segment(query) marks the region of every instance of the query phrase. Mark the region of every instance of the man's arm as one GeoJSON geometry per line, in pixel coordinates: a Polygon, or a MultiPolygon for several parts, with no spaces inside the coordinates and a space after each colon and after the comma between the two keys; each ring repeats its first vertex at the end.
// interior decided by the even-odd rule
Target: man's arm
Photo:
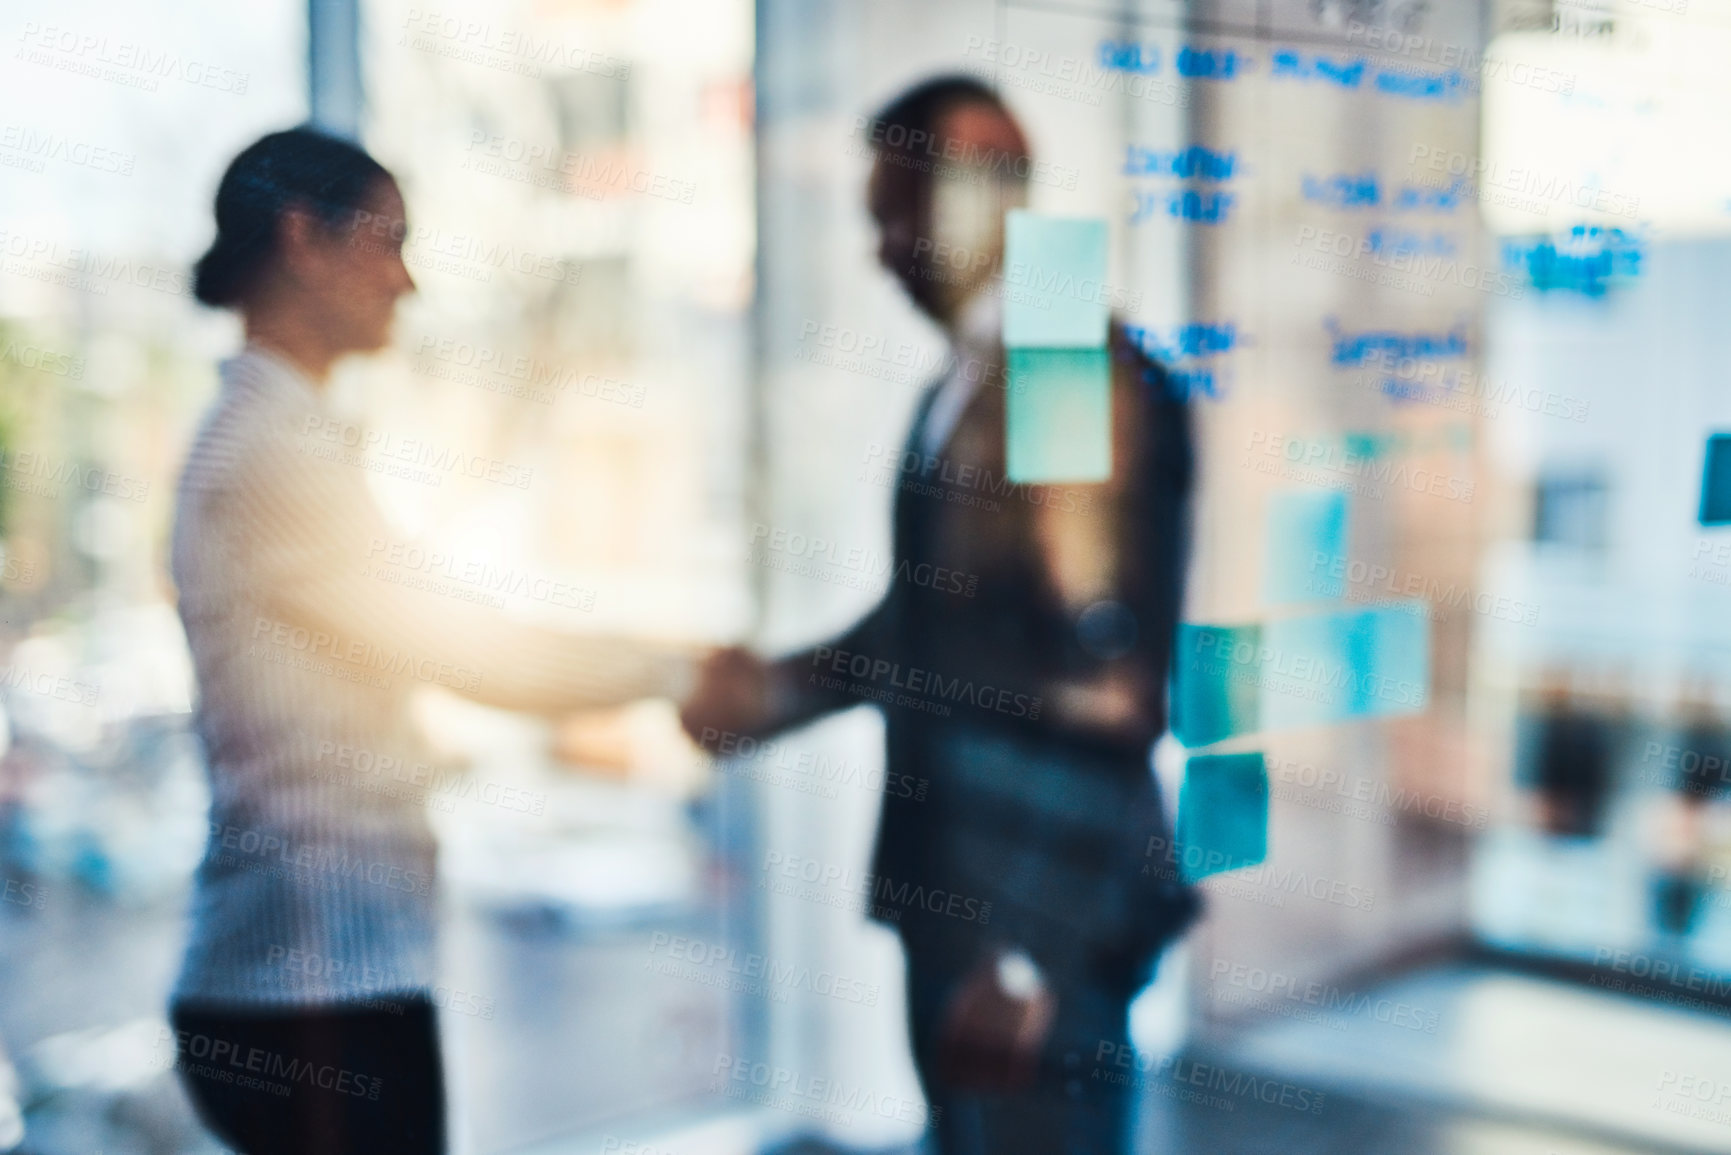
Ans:
{"type": "Polygon", "coordinates": [[[838,653],[886,656],[895,644],[892,622],[898,610],[894,590],[847,632],[831,641],[768,662],[739,646],[718,652],[704,663],[697,687],[680,713],[683,726],[695,741],[708,748],[724,736],[762,738],[803,725],[823,715],[860,704],[861,698],[825,683],[838,676],[827,671],[838,653]]]}
{"type": "MultiPolygon", "coordinates": [[[[843,677],[832,668],[838,655],[864,655],[876,660],[898,661],[901,642],[899,623],[903,620],[906,585],[895,582],[872,609],[848,631],[824,645],[808,648],[767,663],[742,648],[719,651],[705,663],[698,689],[682,712],[682,722],[690,735],[702,745],[727,732],[760,738],[800,726],[821,716],[860,704],[863,699],[827,682],[843,677]]],[[[916,447],[939,390],[933,385],[918,403],[907,445],[916,447]]],[[[898,501],[893,517],[895,555],[899,562],[908,552],[903,514],[898,501]]]]}
{"type": "Polygon", "coordinates": [[[849,656],[862,655],[874,659],[891,657],[892,631],[886,627],[896,611],[893,591],[847,632],[829,643],[790,654],[768,665],[764,733],[772,733],[794,728],[825,714],[860,704],[861,699],[842,688],[826,686],[829,681],[845,677],[832,669],[839,656],[844,668],[849,656]]]}

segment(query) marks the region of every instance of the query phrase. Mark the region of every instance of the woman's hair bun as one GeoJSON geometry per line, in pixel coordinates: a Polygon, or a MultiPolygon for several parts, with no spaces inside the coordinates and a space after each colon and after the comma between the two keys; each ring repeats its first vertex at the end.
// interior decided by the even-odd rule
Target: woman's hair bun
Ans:
{"type": "Polygon", "coordinates": [[[280,218],[293,205],[310,209],[329,225],[336,225],[361,207],[373,183],[391,174],[358,145],[306,126],[268,134],[243,150],[230,164],[219,184],[215,200],[216,237],[194,267],[194,295],[202,304],[229,308],[241,302],[274,259],[280,218]]]}

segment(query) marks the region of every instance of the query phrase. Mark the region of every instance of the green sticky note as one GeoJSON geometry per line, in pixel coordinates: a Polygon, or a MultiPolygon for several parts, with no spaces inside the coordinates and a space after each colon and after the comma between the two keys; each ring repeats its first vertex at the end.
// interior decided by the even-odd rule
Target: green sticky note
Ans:
{"type": "Polygon", "coordinates": [[[1195,748],[1261,729],[1261,705],[1259,688],[1255,677],[1257,656],[1262,647],[1262,628],[1258,623],[1238,626],[1179,623],[1175,640],[1172,686],[1172,732],[1183,745],[1195,748]]]}
{"type": "Polygon", "coordinates": [[[1004,342],[1007,348],[1090,348],[1106,346],[1108,329],[1107,226],[1103,219],[1058,218],[1018,209],[1007,212],[1003,290],[1004,342]]]}
{"type": "Polygon", "coordinates": [[[1111,466],[1110,369],[1107,349],[1012,349],[1008,350],[1007,444],[1006,464],[1009,480],[1014,483],[1096,482],[1109,478],[1111,466]]]}
{"type": "Polygon", "coordinates": [[[1268,504],[1264,590],[1265,601],[1272,606],[1340,600],[1345,594],[1348,511],[1346,494],[1338,491],[1295,490],[1272,493],[1268,504]]]}
{"type": "Polygon", "coordinates": [[[1263,755],[1259,752],[1193,756],[1188,759],[1180,792],[1175,834],[1184,878],[1191,883],[1215,874],[1263,863],[1267,855],[1269,811],[1269,787],[1263,755]]]}

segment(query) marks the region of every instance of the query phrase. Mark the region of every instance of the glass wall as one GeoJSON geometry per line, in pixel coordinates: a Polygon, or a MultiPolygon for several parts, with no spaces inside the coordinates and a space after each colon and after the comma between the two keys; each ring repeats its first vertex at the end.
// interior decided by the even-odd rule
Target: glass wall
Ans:
{"type": "MultiPolygon", "coordinates": [[[[749,434],[746,374],[754,250],[750,5],[734,2],[561,2],[423,6],[385,1],[363,4],[364,141],[401,178],[411,217],[406,257],[420,291],[399,318],[397,349],[354,393],[365,419],[520,465],[534,476],[525,489],[401,485],[389,496],[406,530],[425,548],[562,578],[575,595],[513,607],[551,626],[702,643],[738,639],[750,624],[753,587],[744,560],[749,434]]],[[[485,807],[438,816],[451,901],[450,983],[478,996],[483,1014],[445,1017],[454,1087],[479,1151],[668,1118],[699,1106],[715,1053],[735,1050],[766,1012],[763,993],[735,996],[727,959],[750,944],[724,843],[745,829],[749,783],[710,778],[680,737],[669,702],[567,722],[558,738],[568,759],[617,776],[550,774],[529,723],[445,701],[427,704],[428,727],[470,757],[476,777],[518,783],[547,797],[543,816],[485,807]]]]}
{"type": "Polygon", "coordinates": [[[1484,563],[1499,585],[1540,610],[1530,627],[1486,634],[1480,671],[1506,753],[1509,822],[1487,839],[1478,861],[1475,913],[1480,932],[1499,947],[1587,965],[1600,985],[1644,987],[1672,1001],[1726,990],[1731,961],[1727,876],[1731,813],[1726,807],[1725,530],[1710,501],[1708,445],[1731,417],[1719,372],[1726,350],[1721,310],[1727,265],[1727,172],[1717,156],[1701,152],[1708,114],[1728,98],[1720,61],[1731,27],[1722,8],[1628,4],[1564,9],[1555,29],[1509,28],[1490,48],[1502,60],[1539,60],[1576,81],[1570,100],[1548,102],[1532,89],[1510,88],[1484,108],[1484,217],[1496,234],[1501,260],[1531,287],[1525,299],[1498,301],[1487,317],[1487,378],[1522,383],[1486,448],[1523,498],[1504,511],[1498,545],[1484,563]]]}
{"type": "MultiPolygon", "coordinates": [[[[1545,1],[1466,5],[1383,0],[1058,4],[1009,0],[944,7],[891,3],[766,6],[760,32],[764,247],[760,301],[772,523],[874,550],[888,547],[888,496],[870,486],[872,456],[901,444],[919,387],[939,374],[946,348],[876,265],[864,200],[863,119],[900,88],[936,72],[971,71],[995,83],[1054,177],[1031,186],[1035,210],[1106,220],[1123,320],[1140,328],[1189,394],[1199,423],[1201,475],[1187,621],[1249,645],[1241,662],[1177,653],[1175,694],[1244,691],[1261,718],[1161,745],[1156,762],[1171,789],[1196,753],[1260,753],[1270,784],[1266,860],[1207,880],[1209,912],[1138,1009],[1147,1070],[1182,1040],[1190,1053],[1299,1073],[1339,1052],[1352,1079],[1410,1087],[1450,1070],[1469,1094],[1514,1101],[1468,1056],[1493,1004],[1419,985],[1383,999],[1389,977],[1425,960],[1479,960],[1546,969],[1584,963],[1588,981],[1721,1015],[1726,987],[1723,643],[1714,618],[1726,568],[1721,526],[1701,524],[1706,441],[1727,418],[1715,392],[1726,196],[1704,118],[1722,109],[1719,6],[1545,1]],[[1407,1009],[1354,1035],[1343,1008],[1386,1006],[1407,1009]],[[1376,643],[1293,639],[1377,621],[1376,643]]],[[[906,1087],[903,1039],[836,1011],[795,1052],[816,1072],[906,1087]]],[[[870,596],[777,574],[765,638],[788,647],[852,620],[870,596]]],[[[798,854],[840,837],[843,866],[864,866],[870,822],[803,798],[772,807],[765,838],[798,854]]],[[[1712,1127],[1650,1111],[1621,1083],[1595,1100],[1624,1132],[1708,1142],[1712,1127]]],[[[864,711],[798,738],[819,751],[877,750],[876,722],[864,711]]],[[[894,946],[850,921],[825,933],[848,958],[876,958],[894,946]]]]}
{"type": "MultiPolygon", "coordinates": [[[[1265,850],[1202,881],[1208,909],[1134,1008],[1148,1150],[1222,1150],[1218,1127],[1254,1132],[1237,1151],[1313,1133],[1237,1092],[1197,1108],[1174,1073],[1202,1061],[1232,1084],[1276,1074],[1308,1096],[1455,1097],[1500,1120],[1537,1115],[1676,1150],[1723,1147],[1723,1125],[1650,1093],[1697,1054],[1724,1056],[1731,955],[1731,397],[1721,385],[1731,264],[1731,166],[1721,148],[1731,13],[1701,0],[454,0],[358,0],[359,137],[400,179],[410,216],[405,258],[416,283],[387,352],[338,373],[330,401],[344,417],[494,469],[368,480],[392,527],[377,574],[556,630],[787,651],[835,636],[891,587],[892,458],[952,350],[880,264],[866,200],[872,112],[919,79],[962,71],[994,85],[1028,134],[1033,211],[1105,222],[1112,311],[1191,403],[1199,448],[1193,550],[1173,679],[1173,728],[1149,759],[1170,803],[1208,756],[1259,759],[1266,774],[1265,850]],[[1698,1013],[1598,1035],[1582,999],[1611,990],[1698,1013]],[[1658,1031],[1602,1081],[1569,1076],[1566,1053],[1658,1031]],[[1584,980],[1562,993],[1499,985],[1520,969],[1584,980]]],[[[215,1152],[177,1088],[163,1009],[183,944],[188,881],[206,847],[204,756],[188,730],[195,689],[165,561],[176,473],[240,328],[190,299],[218,174],[244,143],[308,116],[307,0],[160,6],[28,1],[9,15],[0,152],[0,982],[0,1050],[12,1058],[35,1151],[215,1152]]],[[[885,1151],[915,1143],[929,1114],[908,1056],[901,947],[845,886],[783,887],[788,873],[864,878],[887,781],[881,715],[865,705],[773,740],[700,755],[665,701],[544,721],[426,690],[414,703],[419,728],[467,774],[427,793],[446,889],[439,1003],[458,1151],[758,1150],[788,1136],[885,1151]],[[716,1074],[762,1066],[826,1092],[822,1106],[716,1074]]],[[[1007,481],[981,501],[1033,500],[1007,481]]]]}
{"type": "MultiPolygon", "coordinates": [[[[0,519],[4,544],[5,760],[0,765],[0,865],[6,880],[0,987],[30,994],[0,1007],[0,1043],[14,1055],[35,1147],[45,1151],[210,1149],[174,1084],[162,1014],[181,950],[187,881],[205,848],[203,753],[187,732],[194,689],[165,564],[176,474],[239,326],[191,302],[190,263],[210,240],[210,204],[222,167],[254,137],[307,119],[307,4],[144,10],[99,3],[17,9],[0,148],[0,519]]],[[[750,625],[753,587],[744,558],[749,433],[746,376],[754,247],[750,5],[600,2],[469,7],[361,4],[362,139],[400,178],[412,221],[406,259],[420,291],[402,310],[392,352],[339,374],[331,397],[344,416],[502,467],[491,477],[369,478],[400,539],[384,545],[388,580],[438,583],[453,596],[559,631],[617,632],[695,644],[738,638],[750,625]],[[500,581],[451,582],[473,560],[500,581]]],[[[468,775],[428,794],[449,893],[440,1004],[459,1150],[498,1151],[697,1108],[714,1053],[762,1030],[768,992],[737,993],[727,961],[752,935],[727,855],[750,831],[749,782],[709,776],[664,702],[546,724],[427,692],[416,713],[440,752],[467,764],[468,775]]]]}
{"type": "Polygon", "coordinates": [[[193,681],[166,574],[165,547],[179,462],[238,330],[190,300],[189,264],[209,241],[211,199],[222,168],[253,137],[306,117],[304,5],[288,0],[240,6],[193,2],[168,9],[81,1],[9,6],[0,159],[0,501],[4,759],[0,761],[0,989],[0,1040],[19,1070],[34,1143],[43,1151],[207,1148],[168,1070],[174,1052],[162,1039],[165,999],[182,951],[181,913],[187,879],[204,850],[206,797],[200,754],[187,729],[193,681]]]}

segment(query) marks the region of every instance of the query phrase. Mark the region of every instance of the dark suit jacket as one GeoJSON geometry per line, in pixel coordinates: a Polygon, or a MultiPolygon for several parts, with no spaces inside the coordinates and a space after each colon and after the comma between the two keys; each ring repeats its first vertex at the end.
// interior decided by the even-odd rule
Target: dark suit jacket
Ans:
{"type": "Polygon", "coordinates": [[[1181,596],[1193,456],[1187,409],[1169,396],[1164,373],[1113,326],[1112,335],[1113,477],[1103,484],[1010,485],[1005,478],[1005,380],[999,364],[990,367],[940,453],[925,457],[919,449],[938,389],[927,390],[901,460],[887,464],[895,487],[892,585],[876,608],[840,638],[777,663],[783,726],[867,701],[878,701],[886,715],[889,782],[873,858],[872,916],[899,928],[911,951],[923,943],[1015,943],[1043,962],[1077,948],[1135,971],[1194,916],[1198,900],[1165,869],[1168,828],[1148,762],[1150,745],[1165,728],[1167,676],[1181,596]]]}

